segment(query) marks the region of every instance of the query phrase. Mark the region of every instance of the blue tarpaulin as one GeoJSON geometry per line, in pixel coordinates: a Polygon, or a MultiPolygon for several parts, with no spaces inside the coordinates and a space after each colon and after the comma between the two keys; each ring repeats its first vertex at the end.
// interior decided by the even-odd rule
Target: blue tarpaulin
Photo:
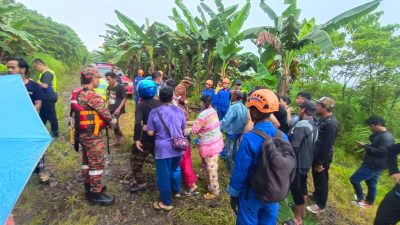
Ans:
{"type": "Polygon", "coordinates": [[[11,212],[17,200],[33,171],[37,163],[51,142],[52,139],[40,118],[34,107],[20,75],[4,75],[0,77],[0,224],[4,224],[8,216],[11,212]]]}

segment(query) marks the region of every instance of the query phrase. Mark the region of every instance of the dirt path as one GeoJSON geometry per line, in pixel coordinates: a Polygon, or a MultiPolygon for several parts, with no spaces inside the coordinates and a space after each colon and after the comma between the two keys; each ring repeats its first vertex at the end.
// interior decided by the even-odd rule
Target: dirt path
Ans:
{"type": "MultiPolygon", "coordinates": [[[[159,195],[154,188],[140,194],[132,194],[127,190],[130,179],[129,152],[133,129],[133,101],[129,99],[127,105],[127,113],[121,118],[122,129],[126,135],[125,146],[111,149],[111,154],[107,156],[107,163],[104,181],[107,185],[107,193],[116,196],[117,201],[113,206],[105,207],[89,205],[85,198],[80,176],[81,153],[76,153],[68,142],[69,138],[69,131],[65,121],[69,111],[69,100],[71,91],[78,82],[74,78],[72,83],[61,93],[57,108],[60,122],[61,138],[53,141],[46,153],[46,166],[51,178],[50,185],[40,185],[37,176],[33,175],[30,179],[19,199],[14,209],[13,214],[17,224],[94,224],[98,225],[117,224],[171,224],[168,213],[159,212],[150,208],[153,197],[159,195]]],[[[146,164],[145,168],[152,178],[154,174],[152,166],[146,164]]]]}

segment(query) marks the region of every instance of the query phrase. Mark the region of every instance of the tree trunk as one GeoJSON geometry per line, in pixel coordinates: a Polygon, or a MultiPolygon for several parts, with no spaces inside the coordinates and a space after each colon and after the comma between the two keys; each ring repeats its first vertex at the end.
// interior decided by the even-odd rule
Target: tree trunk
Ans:
{"type": "Polygon", "coordinates": [[[288,92],[289,85],[290,81],[290,71],[288,66],[285,66],[284,69],[281,80],[280,85],[278,91],[278,95],[283,96],[287,96],[288,92]]]}

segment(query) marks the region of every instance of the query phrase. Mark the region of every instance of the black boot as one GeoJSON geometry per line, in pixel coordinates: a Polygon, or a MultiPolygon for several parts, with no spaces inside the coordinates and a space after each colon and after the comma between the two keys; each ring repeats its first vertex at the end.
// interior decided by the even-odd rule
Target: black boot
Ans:
{"type": "MultiPolygon", "coordinates": [[[[89,197],[90,191],[90,184],[84,183],[85,195],[86,199],[90,198],[89,197]]],[[[105,192],[107,190],[107,186],[105,184],[103,187],[102,185],[102,189],[101,192],[105,192]]]]}
{"type": "Polygon", "coordinates": [[[90,203],[95,204],[101,205],[103,206],[107,206],[111,205],[115,202],[115,198],[111,196],[109,196],[101,192],[99,193],[94,193],[90,192],[87,199],[90,203]]]}

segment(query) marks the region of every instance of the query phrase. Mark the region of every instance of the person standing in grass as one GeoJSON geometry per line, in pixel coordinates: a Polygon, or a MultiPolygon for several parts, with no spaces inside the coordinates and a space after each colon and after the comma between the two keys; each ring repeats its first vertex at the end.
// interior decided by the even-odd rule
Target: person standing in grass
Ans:
{"type": "Polygon", "coordinates": [[[295,205],[294,210],[294,218],[285,222],[285,225],[299,225],[303,224],[303,219],[305,216],[305,197],[308,193],[307,188],[307,175],[312,163],[313,157],[313,147],[318,135],[318,129],[314,123],[313,116],[316,110],[316,104],[306,99],[300,107],[299,115],[301,119],[291,130],[289,133],[289,139],[296,155],[297,163],[297,167],[295,177],[290,187],[293,200],[295,205]]]}
{"type": "MultiPolygon", "coordinates": [[[[111,114],[118,120],[119,120],[120,116],[125,113],[125,103],[127,98],[126,95],[126,91],[123,85],[119,84],[116,79],[116,74],[112,72],[107,72],[105,76],[107,81],[109,85],[106,92],[107,98],[108,108],[111,114]]],[[[118,122],[117,124],[114,128],[114,134],[115,132],[116,141],[112,144],[115,145],[121,146],[123,143],[123,134],[120,128],[118,122]]]]}
{"type": "MultiPolygon", "coordinates": [[[[198,190],[197,184],[196,186],[197,178],[193,168],[191,156],[191,149],[190,144],[185,151],[181,161],[180,166],[182,173],[182,177],[186,185],[187,190],[184,194],[190,195],[194,195],[198,193],[197,188],[198,190]]],[[[174,96],[173,98],[177,104],[177,106],[181,108],[185,115],[186,120],[188,120],[188,116],[186,108],[187,106],[187,99],[188,89],[194,85],[190,77],[186,77],[174,88],[174,96]]],[[[193,122],[191,121],[187,123],[190,124],[193,122]]],[[[187,138],[190,140],[190,137],[187,138]]]]}
{"type": "Polygon", "coordinates": [[[317,102],[316,106],[317,110],[316,113],[320,118],[318,124],[319,129],[318,134],[318,138],[315,145],[312,168],[312,172],[315,190],[313,194],[313,197],[316,203],[305,208],[312,213],[317,214],[323,212],[325,209],[328,198],[328,193],[329,169],[333,159],[334,149],[334,144],[336,140],[339,129],[338,123],[333,113],[333,109],[335,105],[335,101],[331,98],[327,97],[321,97],[317,102]]]}
{"type": "MultiPolygon", "coordinates": [[[[6,63],[7,69],[9,74],[20,74],[23,82],[31,100],[35,110],[39,113],[42,106],[42,102],[44,95],[42,88],[38,83],[28,78],[29,70],[29,66],[27,62],[23,58],[15,57],[10,57],[6,59],[6,63]]],[[[49,183],[49,177],[45,170],[45,161],[43,155],[39,161],[35,168],[34,173],[39,175],[39,181],[42,183],[49,183]]]]}
{"type": "Polygon", "coordinates": [[[57,81],[55,73],[47,67],[45,63],[40,59],[35,59],[32,64],[33,64],[35,68],[39,73],[39,78],[38,83],[42,88],[44,93],[44,97],[42,102],[42,106],[40,110],[40,118],[46,126],[47,121],[49,121],[51,126],[51,133],[52,137],[57,138],[59,137],[59,129],[58,122],[55,105],[58,99],[57,88],[57,81]]]}
{"type": "Polygon", "coordinates": [[[226,133],[225,145],[226,163],[228,171],[232,173],[235,158],[237,150],[239,146],[240,138],[247,122],[247,115],[248,109],[242,104],[243,93],[239,90],[231,91],[231,99],[232,103],[224,117],[221,121],[221,130],[226,133]]]}
{"type": "Polygon", "coordinates": [[[377,183],[380,175],[385,168],[386,170],[386,158],[387,148],[393,144],[394,140],[392,134],[386,129],[384,119],[378,116],[371,116],[364,122],[372,132],[371,136],[369,138],[371,144],[367,144],[359,141],[357,141],[357,147],[365,149],[365,156],[362,164],[354,174],[350,177],[350,181],[356,193],[356,200],[352,202],[354,204],[362,208],[369,208],[374,203],[377,192],[377,183]],[[365,199],[361,183],[364,180],[368,188],[368,193],[365,199]]]}
{"type": "Polygon", "coordinates": [[[394,225],[400,221],[400,171],[398,165],[397,157],[400,153],[400,144],[395,144],[388,148],[386,159],[387,161],[387,166],[389,170],[389,173],[393,178],[396,184],[390,192],[386,194],[386,195],[380,204],[376,214],[376,219],[375,217],[374,225],[394,225]]]}
{"type": "Polygon", "coordinates": [[[154,202],[153,207],[158,210],[172,210],[172,195],[178,196],[181,189],[181,176],[180,163],[183,152],[173,148],[172,137],[183,137],[183,132],[186,127],[186,120],[183,112],[179,107],[172,105],[173,93],[173,89],[170,87],[160,88],[159,97],[160,101],[163,103],[160,107],[153,109],[150,113],[147,124],[147,134],[150,136],[155,136],[155,159],[157,182],[158,190],[160,194],[160,201],[154,202]]]}
{"type": "Polygon", "coordinates": [[[141,190],[145,189],[150,186],[149,180],[147,182],[143,173],[142,168],[145,161],[150,153],[154,158],[154,150],[155,146],[154,137],[148,136],[146,131],[146,127],[151,110],[160,106],[161,106],[161,102],[157,99],[154,98],[157,92],[158,86],[154,81],[150,80],[142,80],[137,88],[138,95],[142,100],[136,108],[135,113],[135,117],[134,134],[133,138],[134,142],[131,148],[132,153],[131,156],[131,164],[132,174],[135,181],[136,185],[132,186],[130,190],[133,193],[137,192],[141,190]]]}
{"type": "Polygon", "coordinates": [[[218,196],[220,192],[219,184],[218,179],[218,155],[222,150],[224,145],[220,128],[220,124],[217,113],[211,105],[212,99],[209,95],[202,95],[200,104],[202,111],[198,116],[192,127],[192,132],[199,135],[199,152],[201,159],[201,163],[200,174],[199,178],[203,179],[208,178],[209,180],[208,191],[210,192],[203,196],[206,199],[212,199],[218,196]]]}
{"type": "MultiPolygon", "coordinates": [[[[265,224],[266,225],[276,225],[279,208],[279,202],[270,203],[265,202],[258,198],[255,189],[251,186],[249,180],[252,175],[251,171],[256,167],[257,162],[261,156],[262,146],[264,142],[264,138],[252,132],[246,132],[243,136],[239,146],[233,171],[227,191],[231,197],[230,203],[232,208],[237,215],[237,219],[236,224],[241,225],[265,224]]],[[[258,130],[271,137],[275,137],[280,132],[273,124],[270,119],[273,112],[278,111],[279,103],[277,96],[272,91],[265,89],[260,89],[250,95],[246,104],[250,111],[251,117],[255,124],[253,129],[258,130]]],[[[283,140],[287,141],[287,136],[281,132],[283,140]]]]}

